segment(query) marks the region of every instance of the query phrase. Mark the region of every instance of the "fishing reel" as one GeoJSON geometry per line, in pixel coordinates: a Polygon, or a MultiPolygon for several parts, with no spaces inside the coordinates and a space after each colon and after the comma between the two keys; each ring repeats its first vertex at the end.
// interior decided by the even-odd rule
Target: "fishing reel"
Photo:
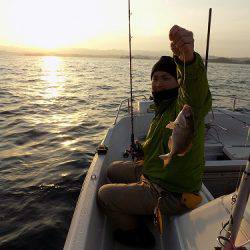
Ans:
{"type": "Polygon", "coordinates": [[[135,140],[135,142],[131,145],[130,145],[129,149],[126,149],[123,154],[123,158],[129,158],[127,157],[131,156],[133,160],[135,158],[138,160],[143,157],[143,153],[142,146],[139,142],[140,141],[135,140]]]}

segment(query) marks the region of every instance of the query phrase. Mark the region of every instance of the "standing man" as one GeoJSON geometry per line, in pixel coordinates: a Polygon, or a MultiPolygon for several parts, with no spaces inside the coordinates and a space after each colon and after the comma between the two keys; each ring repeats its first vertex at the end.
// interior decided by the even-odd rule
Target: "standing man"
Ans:
{"type": "Polygon", "coordinates": [[[111,221],[114,227],[114,238],[121,243],[131,246],[150,247],[154,247],[155,241],[153,235],[138,219],[138,215],[152,215],[157,204],[159,195],[163,192],[165,196],[161,199],[160,206],[161,212],[169,216],[186,212],[189,208],[184,204],[182,199],[183,193],[196,194],[200,191],[202,183],[202,177],[205,165],[204,154],[204,148],[205,126],[204,119],[211,107],[212,102],[204,65],[201,57],[198,53],[194,52],[194,44],[193,33],[176,25],[170,29],[169,36],[171,49],[174,55],[173,58],[168,56],[162,56],[158,62],[153,66],[151,74],[152,92],[156,109],[156,115],[152,121],[145,141],[142,148],[144,156],[143,161],[139,162],[122,161],[114,162],[108,167],[107,176],[111,183],[101,186],[98,192],[98,202],[111,221]],[[169,153],[169,149],[167,143],[172,131],[165,126],[175,119],[185,103],[191,106],[194,114],[195,130],[195,134],[192,147],[184,156],[175,156],[165,169],[163,166],[163,162],[158,155],[169,153]]]}

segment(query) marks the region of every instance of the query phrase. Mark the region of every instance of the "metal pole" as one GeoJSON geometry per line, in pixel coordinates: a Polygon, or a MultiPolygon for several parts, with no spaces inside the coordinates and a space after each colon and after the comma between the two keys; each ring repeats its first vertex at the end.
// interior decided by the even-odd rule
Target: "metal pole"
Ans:
{"type": "Polygon", "coordinates": [[[236,97],[235,95],[233,102],[233,111],[235,111],[236,103],[236,97]]]}
{"type": "Polygon", "coordinates": [[[209,49],[210,33],[211,19],[212,11],[212,7],[211,9],[210,7],[209,12],[208,26],[207,37],[206,51],[205,66],[206,72],[207,70],[208,59],[209,49]]]}
{"type": "MultiPolygon", "coordinates": [[[[241,223],[249,197],[250,187],[250,155],[249,153],[247,165],[241,179],[239,190],[236,202],[231,219],[229,225],[228,232],[226,236],[230,241],[231,245],[235,245],[236,238],[240,227],[241,223]]],[[[229,243],[227,243],[224,249],[230,249],[229,243]]]]}
{"type": "Polygon", "coordinates": [[[130,16],[131,18],[130,4],[130,0],[128,0],[128,11],[129,29],[129,61],[130,79],[130,99],[131,103],[130,104],[131,122],[131,147],[133,148],[135,147],[134,140],[134,125],[133,108],[133,94],[132,75],[132,61],[131,44],[131,40],[132,38],[131,33],[130,16]]]}
{"type": "MultiPolygon", "coordinates": [[[[209,8],[209,13],[208,24],[207,37],[206,50],[205,63],[205,67],[207,73],[208,60],[209,50],[210,34],[211,22],[212,8],[209,8]]],[[[213,119],[215,119],[214,112],[213,113],[213,108],[211,109],[212,113],[213,119]]]]}

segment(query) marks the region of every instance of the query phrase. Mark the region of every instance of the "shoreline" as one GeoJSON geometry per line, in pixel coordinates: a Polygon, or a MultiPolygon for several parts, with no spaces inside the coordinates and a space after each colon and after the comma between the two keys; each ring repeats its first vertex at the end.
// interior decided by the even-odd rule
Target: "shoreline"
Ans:
{"type": "MultiPolygon", "coordinates": [[[[125,59],[129,59],[129,55],[120,55],[116,54],[112,55],[106,54],[99,54],[101,55],[96,54],[92,54],[64,53],[38,53],[40,52],[30,53],[6,52],[1,52],[0,50],[0,57],[1,55],[20,56],[41,56],[41,57],[45,56],[66,57],[74,57],[95,58],[106,58],[125,59]]],[[[220,57],[216,58],[212,58],[208,59],[208,62],[218,63],[235,64],[245,64],[249,65],[250,63],[250,58],[241,58],[243,59],[237,58],[233,58],[220,57]]],[[[160,56],[135,54],[132,58],[134,59],[153,60],[158,60],[160,56]]],[[[205,60],[204,57],[203,60],[205,60]]]]}

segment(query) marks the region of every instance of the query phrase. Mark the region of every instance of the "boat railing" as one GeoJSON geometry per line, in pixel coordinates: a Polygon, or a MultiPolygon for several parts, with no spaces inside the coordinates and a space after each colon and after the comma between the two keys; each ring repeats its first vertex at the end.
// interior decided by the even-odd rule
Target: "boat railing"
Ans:
{"type": "MultiPolygon", "coordinates": [[[[233,99],[232,110],[235,111],[236,111],[236,102],[237,100],[241,100],[245,101],[250,102],[250,99],[249,99],[238,97],[235,95],[228,96],[220,94],[214,94],[213,92],[212,97],[216,96],[220,97],[229,98],[233,99]]],[[[127,109],[129,113],[131,103],[130,100],[130,98],[124,98],[120,103],[117,109],[117,111],[113,125],[115,125],[116,124],[121,110],[124,103],[127,102],[127,109]]],[[[148,100],[148,99],[145,95],[141,94],[142,95],[138,95],[134,96],[133,102],[136,99],[140,97],[143,97],[143,99],[148,100]]]]}
{"type": "Polygon", "coordinates": [[[240,98],[235,95],[225,96],[227,95],[218,94],[214,94],[213,92],[212,97],[215,96],[227,98],[229,98],[233,99],[232,110],[235,111],[236,109],[236,100],[241,100],[245,101],[250,102],[250,99],[248,99],[240,97],[240,98]]]}
{"type": "MultiPolygon", "coordinates": [[[[127,108],[129,113],[130,106],[130,104],[131,106],[130,101],[131,103],[130,98],[126,98],[122,100],[119,105],[117,109],[117,111],[113,125],[115,125],[119,116],[122,106],[125,103],[123,102],[127,102],[127,108]]],[[[143,97],[146,101],[147,99],[148,98],[144,95],[143,94],[139,95],[133,96],[133,100],[131,101],[136,101],[134,100],[140,97],[143,97]]]]}

